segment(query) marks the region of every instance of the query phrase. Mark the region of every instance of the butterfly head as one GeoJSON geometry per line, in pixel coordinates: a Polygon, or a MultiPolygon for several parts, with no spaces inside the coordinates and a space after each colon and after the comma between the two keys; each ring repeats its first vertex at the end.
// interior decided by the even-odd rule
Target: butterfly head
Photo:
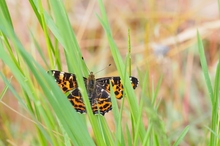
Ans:
{"type": "Polygon", "coordinates": [[[95,76],[93,72],[90,72],[88,79],[89,80],[95,80],[95,76]]]}

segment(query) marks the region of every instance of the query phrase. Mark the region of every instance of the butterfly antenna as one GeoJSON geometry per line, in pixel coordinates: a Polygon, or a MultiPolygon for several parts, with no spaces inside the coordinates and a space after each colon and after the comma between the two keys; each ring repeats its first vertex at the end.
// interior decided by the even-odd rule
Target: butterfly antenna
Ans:
{"type": "MultiPolygon", "coordinates": [[[[89,74],[91,72],[87,66],[86,63],[85,66],[89,74]]],[[[85,63],[85,61],[82,55],[82,59],[84,62],[85,63]]]]}
{"type": "Polygon", "coordinates": [[[110,66],[112,65],[110,63],[109,65],[100,70],[95,73],[96,74],[104,70],[110,66]]]}
{"type": "Polygon", "coordinates": [[[89,73],[91,72],[87,66],[86,64],[86,67],[89,73]]]}

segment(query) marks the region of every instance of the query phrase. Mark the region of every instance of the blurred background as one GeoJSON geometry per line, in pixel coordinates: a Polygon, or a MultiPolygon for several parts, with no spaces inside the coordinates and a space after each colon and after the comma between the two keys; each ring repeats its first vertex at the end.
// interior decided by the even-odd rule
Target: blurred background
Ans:
{"type": "MultiPolygon", "coordinates": [[[[191,128],[189,132],[184,140],[183,145],[192,145],[200,143],[204,137],[208,137],[208,129],[204,126],[209,126],[211,114],[211,104],[201,68],[198,52],[196,33],[197,29],[202,37],[211,80],[214,77],[220,50],[219,47],[220,32],[219,9],[217,0],[181,0],[177,1],[171,0],[146,0],[133,1],[131,0],[112,0],[110,1],[104,1],[108,19],[111,27],[113,36],[122,56],[125,61],[128,50],[128,29],[130,29],[130,37],[132,61],[132,75],[138,77],[138,68],[142,74],[149,71],[150,76],[149,89],[155,88],[161,76],[163,76],[162,83],[157,98],[161,102],[158,110],[160,117],[164,122],[167,135],[175,135],[175,132],[190,124],[191,128]]],[[[97,72],[112,63],[112,66],[100,72],[95,76],[98,77],[118,75],[108,44],[104,31],[96,15],[100,13],[97,0],[86,1],[78,0],[70,1],[66,0],[64,2],[72,27],[74,31],[85,61],[90,71],[97,72]]],[[[0,103],[0,139],[14,139],[10,143],[19,143],[27,146],[34,136],[29,133],[34,133],[35,129],[32,121],[28,119],[28,115],[19,106],[17,101],[9,90],[0,103]]],[[[39,44],[41,49],[46,51],[46,44],[44,34],[40,25],[28,1],[18,0],[6,0],[8,5],[15,31],[24,46],[43,67],[47,69],[33,43],[31,33],[33,33],[39,44]]],[[[9,69],[0,61],[1,68],[9,79],[12,75],[9,69]]],[[[60,54],[63,61],[63,71],[68,71],[65,62],[64,54],[60,54]]],[[[12,80],[13,87],[18,91],[20,87],[16,82],[12,80]]],[[[0,91],[2,91],[5,85],[0,78],[0,91]]],[[[141,91],[141,82],[140,87],[134,92],[139,96],[141,91]]],[[[107,114],[107,118],[111,127],[111,114],[107,114]]],[[[51,11],[45,0],[45,2],[44,8],[51,11]]],[[[63,50],[61,45],[59,49],[63,50]]],[[[147,116],[146,118],[146,127],[147,125],[147,116]]]]}

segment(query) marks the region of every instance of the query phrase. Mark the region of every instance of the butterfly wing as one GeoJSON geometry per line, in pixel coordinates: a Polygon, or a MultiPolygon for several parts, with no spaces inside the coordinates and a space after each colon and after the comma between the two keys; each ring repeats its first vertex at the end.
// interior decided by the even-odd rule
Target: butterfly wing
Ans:
{"type": "Polygon", "coordinates": [[[58,71],[54,70],[49,71],[47,72],[51,72],[52,76],[54,76],[55,80],[64,93],[65,93],[72,90],[76,89],[78,87],[76,79],[76,76],[74,74],[63,72],[58,71]]]}
{"type": "MultiPolygon", "coordinates": [[[[123,85],[121,80],[120,77],[107,77],[103,78],[98,78],[96,81],[104,87],[106,91],[108,91],[110,94],[110,82],[111,82],[115,95],[117,99],[121,99],[123,96],[123,85]]],[[[138,79],[134,77],[131,76],[130,79],[133,89],[135,89],[137,87],[138,83],[138,79]]]]}
{"type": "Polygon", "coordinates": [[[86,113],[86,108],[84,103],[80,92],[78,88],[74,90],[68,95],[68,98],[71,103],[77,112],[84,113],[86,113]]]}

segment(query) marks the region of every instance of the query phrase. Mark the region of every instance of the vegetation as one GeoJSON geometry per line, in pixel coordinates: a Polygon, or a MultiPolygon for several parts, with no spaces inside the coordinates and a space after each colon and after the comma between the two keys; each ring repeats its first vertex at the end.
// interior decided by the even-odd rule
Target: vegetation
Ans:
{"type": "Polygon", "coordinates": [[[181,15],[172,16],[168,13],[161,14],[156,12],[156,1],[148,1],[149,9],[146,17],[145,6],[146,2],[140,3],[127,2],[123,1],[117,2],[110,1],[103,4],[103,0],[93,1],[87,3],[79,1],[71,2],[55,0],[51,1],[37,1],[29,0],[29,5],[12,3],[1,0],[0,5],[0,32],[1,40],[0,49],[1,69],[0,74],[1,78],[0,115],[0,145],[113,145],[165,145],[209,145],[214,146],[219,145],[219,119],[218,115],[220,80],[220,70],[218,42],[216,36],[219,25],[215,21],[211,20],[201,24],[196,33],[196,28],[179,30],[192,19],[187,11],[181,15]],[[83,81],[83,76],[87,77],[90,70],[97,72],[95,77],[119,75],[123,80],[125,97],[118,102],[111,91],[113,110],[104,116],[98,115],[93,115],[83,81]],[[86,115],[77,113],[47,71],[52,69],[67,71],[76,74],[78,83],[81,90],[85,104],[88,110],[86,115]],[[137,89],[133,90],[129,80],[129,74],[139,78],[139,84],[137,89]],[[211,31],[212,35],[203,32],[205,28],[211,31]],[[26,24],[17,21],[24,22],[28,17],[30,22],[26,24]],[[208,38],[214,35],[216,42],[208,38]],[[17,6],[18,10],[11,9],[13,5],[17,6]],[[101,72],[109,63],[113,64],[101,72]],[[176,17],[182,19],[177,22],[176,17]],[[81,13],[84,7],[83,18],[81,13]]]}

